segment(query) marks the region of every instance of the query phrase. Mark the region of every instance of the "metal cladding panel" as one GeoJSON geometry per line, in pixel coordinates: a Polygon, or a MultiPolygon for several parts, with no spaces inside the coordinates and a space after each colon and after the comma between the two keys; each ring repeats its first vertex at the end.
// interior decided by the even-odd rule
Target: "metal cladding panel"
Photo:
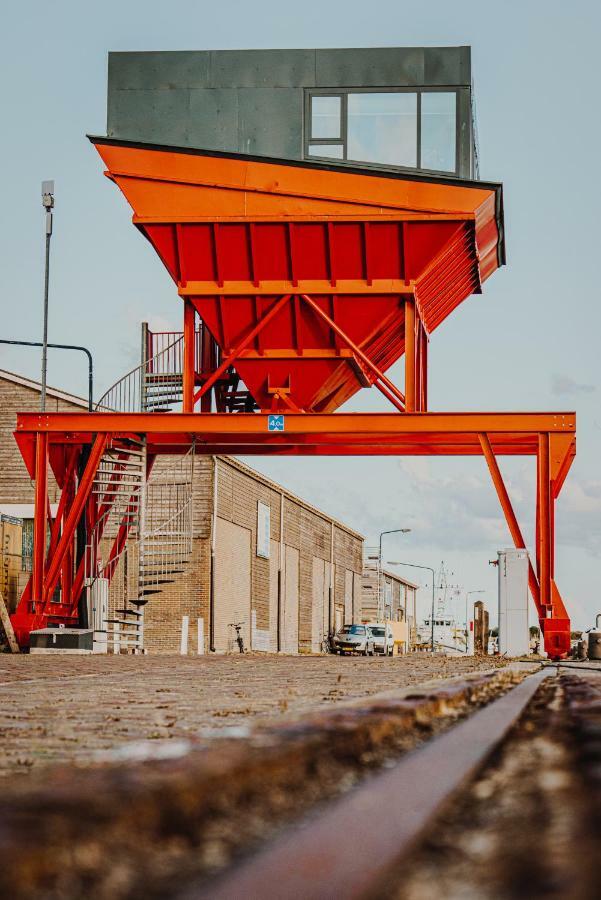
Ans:
{"type": "Polygon", "coordinates": [[[224,88],[222,89],[195,89],[189,91],[189,115],[186,141],[194,145],[205,146],[211,145],[218,149],[226,150],[238,144],[238,90],[224,88]]]}
{"type": "Polygon", "coordinates": [[[109,103],[117,91],[131,90],[171,90],[175,88],[195,88],[210,87],[211,55],[209,51],[145,51],[143,52],[110,52],[108,56],[108,93],[109,103]]]}
{"type": "Polygon", "coordinates": [[[315,51],[299,49],[276,49],[258,50],[231,50],[211,51],[210,59],[211,85],[216,87],[233,86],[240,88],[284,88],[302,86],[312,86],[315,81],[315,51]]]}
{"type": "Polygon", "coordinates": [[[426,329],[431,332],[498,267],[500,234],[498,187],[477,183],[376,175],[368,170],[345,170],[230,154],[184,151],[96,139],[96,143],[110,173],[135,211],[134,221],[151,242],[176,283],[181,296],[191,301],[225,355],[230,355],[267,315],[271,318],[237,356],[234,365],[261,408],[267,409],[279,388],[299,410],[331,412],[374,378],[361,361],[361,352],[383,372],[404,353],[404,296],[415,296],[426,329]]]}
{"type": "Polygon", "coordinates": [[[109,133],[132,139],[136,138],[142,133],[147,141],[159,141],[164,130],[164,122],[170,122],[170,132],[174,141],[182,145],[188,144],[188,114],[190,106],[190,90],[183,88],[170,90],[154,90],[138,89],[134,91],[120,91],[114,96],[109,113],[111,125],[109,133]]]}
{"type": "Polygon", "coordinates": [[[302,129],[303,95],[299,89],[263,87],[237,90],[238,117],[237,140],[235,144],[245,153],[271,155],[279,156],[293,159],[299,156],[299,150],[302,146],[302,129]]]}

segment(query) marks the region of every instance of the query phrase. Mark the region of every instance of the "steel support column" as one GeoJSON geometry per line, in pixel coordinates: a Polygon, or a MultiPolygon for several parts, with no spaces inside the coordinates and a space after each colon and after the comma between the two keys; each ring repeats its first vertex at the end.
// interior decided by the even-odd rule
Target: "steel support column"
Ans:
{"type": "Polygon", "coordinates": [[[540,586],[540,602],[545,614],[550,614],[552,609],[552,580],[553,560],[552,537],[552,501],[550,474],[549,441],[549,433],[541,433],[538,440],[537,491],[538,502],[537,507],[539,555],[539,563],[538,578],[540,586]]]}
{"type": "Polygon", "coordinates": [[[195,326],[196,310],[192,303],[188,300],[184,300],[184,320],[183,343],[183,371],[182,378],[183,382],[182,386],[183,408],[183,413],[192,413],[194,409],[195,366],[196,364],[195,355],[195,347],[196,343],[195,334],[195,326]]]}
{"type": "Polygon", "coordinates": [[[47,525],[48,483],[48,434],[41,432],[36,435],[35,450],[35,489],[33,541],[32,578],[31,598],[34,605],[41,603],[43,599],[44,577],[46,554],[47,525]]]}
{"type": "Polygon", "coordinates": [[[407,412],[416,412],[416,342],[415,327],[416,315],[414,298],[406,297],[404,305],[405,360],[405,407],[407,412]]]}

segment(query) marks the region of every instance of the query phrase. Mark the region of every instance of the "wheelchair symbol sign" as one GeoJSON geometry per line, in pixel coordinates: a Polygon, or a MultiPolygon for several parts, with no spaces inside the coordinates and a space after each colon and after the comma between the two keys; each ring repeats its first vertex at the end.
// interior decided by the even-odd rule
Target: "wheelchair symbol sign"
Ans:
{"type": "Polygon", "coordinates": [[[280,415],[270,414],[268,417],[268,432],[279,432],[284,431],[284,415],[280,415]]]}

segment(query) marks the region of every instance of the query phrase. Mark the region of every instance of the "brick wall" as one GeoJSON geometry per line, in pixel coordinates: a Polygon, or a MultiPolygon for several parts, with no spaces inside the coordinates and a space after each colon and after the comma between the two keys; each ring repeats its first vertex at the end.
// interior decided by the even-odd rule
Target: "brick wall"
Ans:
{"type": "MultiPolygon", "coordinates": [[[[38,412],[40,407],[40,388],[26,386],[6,377],[0,373],[0,503],[25,504],[34,504],[34,494],[32,483],[13,435],[16,425],[17,412],[38,412]]],[[[81,411],[81,404],[73,403],[47,393],[46,408],[48,412],[71,411],[81,411]]],[[[60,493],[51,471],[49,471],[48,489],[50,502],[54,503],[58,501],[60,493]]]]}

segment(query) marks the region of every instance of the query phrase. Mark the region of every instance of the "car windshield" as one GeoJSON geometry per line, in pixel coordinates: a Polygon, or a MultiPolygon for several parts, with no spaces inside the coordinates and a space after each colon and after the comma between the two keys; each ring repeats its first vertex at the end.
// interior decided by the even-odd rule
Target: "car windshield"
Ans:
{"type": "Polygon", "coordinates": [[[371,630],[373,635],[379,637],[385,636],[384,635],[384,628],[380,627],[372,627],[371,630]]]}
{"type": "Polygon", "coordinates": [[[365,634],[365,626],[359,625],[348,625],[343,627],[340,633],[345,634],[358,634],[362,635],[365,634]]]}

